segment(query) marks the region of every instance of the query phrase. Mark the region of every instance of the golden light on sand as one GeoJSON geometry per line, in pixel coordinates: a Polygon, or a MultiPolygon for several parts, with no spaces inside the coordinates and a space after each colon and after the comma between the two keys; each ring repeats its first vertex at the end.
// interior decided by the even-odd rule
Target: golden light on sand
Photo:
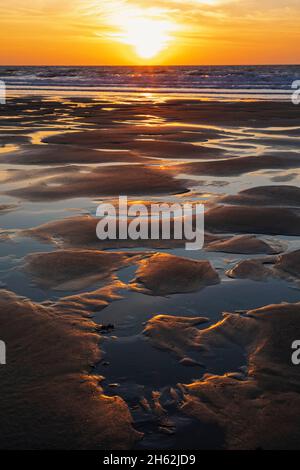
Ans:
{"type": "Polygon", "coordinates": [[[130,14],[123,15],[122,13],[115,15],[114,22],[120,32],[111,34],[114,39],[122,43],[133,47],[137,55],[142,59],[151,59],[155,57],[167,47],[173,39],[172,34],[177,28],[176,24],[168,20],[163,19],[156,15],[152,16],[147,14],[148,13],[137,9],[130,14]]]}

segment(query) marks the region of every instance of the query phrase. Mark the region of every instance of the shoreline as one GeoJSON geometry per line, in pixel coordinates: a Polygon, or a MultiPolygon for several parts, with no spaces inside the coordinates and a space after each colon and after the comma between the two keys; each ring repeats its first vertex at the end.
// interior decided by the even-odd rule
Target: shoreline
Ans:
{"type": "Polygon", "coordinates": [[[34,86],[18,87],[6,85],[6,88],[8,97],[28,96],[53,95],[77,97],[97,97],[101,94],[108,95],[116,93],[121,95],[130,93],[133,96],[151,93],[153,97],[157,96],[159,98],[163,95],[186,99],[197,99],[207,101],[219,101],[223,102],[246,101],[255,101],[262,102],[275,100],[285,102],[291,101],[291,97],[294,90],[244,90],[238,89],[235,91],[231,89],[214,89],[209,91],[205,89],[192,89],[147,87],[143,88],[133,87],[85,87],[81,86],[77,88],[73,86],[55,87],[51,86],[39,87],[34,86]]]}

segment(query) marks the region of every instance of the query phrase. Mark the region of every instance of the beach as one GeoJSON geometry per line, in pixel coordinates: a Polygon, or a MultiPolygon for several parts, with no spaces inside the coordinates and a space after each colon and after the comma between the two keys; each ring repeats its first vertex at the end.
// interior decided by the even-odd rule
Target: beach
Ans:
{"type": "Polygon", "coordinates": [[[34,77],[30,89],[10,83],[5,104],[0,105],[0,326],[1,338],[8,346],[8,363],[1,371],[1,417],[0,447],[14,449],[291,449],[300,447],[300,372],[291,361],[293,341],[300,338],[300,107],[291,103],[283,83],[260,92],[234,92],[232,76],[219,92],[198,91],[195,70],[188,83],[179,75],[174,93],[169,79],[159,79],[168,92],[160,89],[140,72],[140,87],[126,92],[132,84],[128,78],[114,90],[108,82],[99,90],[67,84],[68,89],[44,82],[38,86],[34,77]],[[184,240],[98,240],[96,209],[103,202],[115,204],[120,195],[127,195],[129,203],[202,203],[205,208],[205,237],[203,250],[186,251],[184,240]]]}

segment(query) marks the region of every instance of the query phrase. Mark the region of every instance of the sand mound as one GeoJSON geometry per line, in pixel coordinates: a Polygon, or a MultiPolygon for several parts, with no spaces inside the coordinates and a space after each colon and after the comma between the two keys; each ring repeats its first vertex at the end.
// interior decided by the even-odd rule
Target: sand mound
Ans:
{"type": "Polygon", "coordinates": [[[204,175],[222,177],[238,176],[246,173],[253,172],[265,169],[281,169],[296,168],[300,167],[300,159],[298,154],[290,152],[289,154],[272,156],[273,155],[266,155],[245,157],[229,158],[220,160],[204,162],[199,162],[185,163],[172,166],[173,171],[177,173],[192,175],[204,175]]]}
{"type": "Polygon", "coordinates": [[[250,260],[244,260],[238,263],[231,269],[226,272],[227,276],[234,278],[258,280],[259,281],[266,280],[269,278],[275,278],[282,279],[293,282],[299,283],[300,279],[300,250],[292,252],[275,257],[250,260]]]}
{"type": "Polygon", "coordinates": [[[16,210],[18,207],[18,205],[12,204],[0,204],[0,214],[3,213],[10,212],[16,210]]]}
{"type": "Polygon", "coordinates": [[[10,292],[1,290],[0,295],[0,319],[1,339],[7,344],[7,364],[1,368],[1,423],[0,444],[2,449],[122,449],[130,447],[138,436],[131,426],[131,417],[126,405],[119,397],[105,397],[99,385],[100,377],[89,375],[91,366],[99,360],[100,355],[98,347],[99,336],[96,332],[94,323],[69,310],[55,306],[37,304],[25,298],[21,298],[10,292]]]}
{"type": "Polygon", "coordinates": [[[89,317],[90,312],[98,312],[102,310],[113,301],[123,299],[119,292],[121,289],[126,288],[125,284],[118,280],[113,278],[110,283],[110,284],[93,291],[75,294],[61,298],[53,304],[56,306],[67,311],[71,310],[72,313],[77,313],[84,316],[88,315],[89,317]]]}
{"type": "Polygon", "coordinates": [[[96,229],[99,219],[97,219],[88,215],[78,216],[64,218],[66,219],[52,221],[31,229],[27,229],[20,232],[22,236],[28,236],[36,238],[43,242],[52,243],[61,247],[87,247],[96,248],[100,246],[96,233],[96,229]]]}
{"type": "Polygon", "coordinates": [[[81,197],[119,196],[120,194],[135,195],[176,193],[187,191],[182,181],[177,180],[168,172],[159,168],[153,168],[140,165],[123,165],[121,171],[117,166],[92,168],[86,171],[81,172],[79,167],[77,172],[68,172],[64,175],[59,174],[42,180],[20,188],[7,191],[6,194],[32,201],[50,201],[81,197]]]}
{"type": "Polygon", "coordinates": [[[300,235],[300,214],[295,210],[279,207],[274,208],[270,207],[236,206],[219,206],[206,212],[205,220],[206,228],[211,231],[237,233],[251,233],[277,235],[300,235]]]}
{"type": "Polygon", "coordinates": [[[177,317],[166,315],[157,315],[147,322],[147,325],[143,333],[148,336],[153,345],[161,349],[165,349],[175,354],[180,359],[185,358],[191,349],[197,348],[198,344],[198,338],[199,330],[195,326],[200,325],[209,321],[209,319],[205,317],[177,317]]]}
{"type": "Polygon", "coordinates": [[[212,158],[223,152],[219,149],[215,149],[190,143],[191,135],[193,140],[204,143],[206,139],[207,135],[218,137],[217,132],[199,130],[197,138],[195,137],[195,128],[191,128],[194,132],[193,134],[187,134],[188,127],[172,126],[118,126],[118,128],[103,130],[99,129],[79,132],[74,132],[57,135],[46,138],[43,142],[54,144],[74,145],[96,150],[96,148],[117,150],[121,148],[139,155],[158,158],[212,158]]]}
{"type": "MultiPolygon", "coordinates": [[[[61,220],[55,220],[30,229],[22,230],[18,232],[21,236],[32,237],[46,243],[51,243],[61,248],[80,247],[98,249],[105,249],[112,248],[116,249],[123,248],[121,249],[144,247],[159,249],[165,249],[185,246],[186,240],[178,240],[172,238],[173,228],[174,227],[171,223],[171,240],[133,240],[129,239],[123,240],[98,240],[96,233],[96,228],[100,219],[88,215],[80,216],[69,217],[61,220]]],[[[205,243],[207,244],[219,239],[218,235],[205,233],[205,243]]],[[[162,224],[160,222],[160,234],[162,224]]]]}
{"type": "Polygon", "coordinates": [[[236,204],[272,206],[279,206],[300,207],[300,188],[295,186],[290,186],[284,185],[280,186],[274,185],[269,186],[252,188],[242,191],[235,196],[229,195],[222,198],[222,202],[232,204],[236,204]]]}
{"type": "Polygon", "coordinates": [[[24,270],[32,275],[36,283],[45,288],[49,288],[57,290],[79,290],[100,281],[105,280],[109,281],[112,277],[113,272],[139,260],[141,256],[136,256],[132,254],[104,252],[93,250],[76,250],[63,250],[47,253],[36,253],[29,255],[25,258],[24,270]]]}
{"type": "Polygon", "coordinates": [[[131,284],[131,288],[145,293],[149,293],[153,295],[165,295],[188,292],[193,292],[201,289],[207,286],[216,284],[220,282],[219,276],[208,261],[197,261],[166,254],[162,254],[158,253],[145,260],[140,261],[140,266],[136,273],[136,277],[131,284]]]}
{"type": "Polygon", "coordinates": [[[264,265],[264,260],[259,260],[253,259],[255,260],[244,260],[240,262],[231,269],[226,271],[226,275],[231,278],[248,279],[256,281],[261,281],[265,280],[270,277],[272,277],[272,273],[271,269],[264,265]]]}
{"type": "Polygon", "coordinates": [[[121,151],[115,148],[115,152],[103,150],[98,150],[73,146],[65,146],[52,144],[50,145],[37,145],[31,145],[23,146],[20,150],[1,155],[0,156],[0,163],[30,165],[58,165],[74,163],[83,164],[107,163],[114,162],[142,162],[146,160],[136,156],[128,151],[121,151]]]}
{"type": "Polygon", "coordinates": [[[202,330],[196,329],[197,318],[193,319],[159,316],[152,319],[148,324],[146,332],[151,341],[157,346],[176,353],[180,357],[187,355],[192,348],[196,348],[204,362],[206,357],[223,354],[225,348],[230,348],[234,345],[245,352],[245,362],[248,366],[248,375],[234,374],[219,376],[206,374],[203,379],[189,385],[181,385],[182,401],[177,404],[181,411],[198,420],[201,426],[215,426],[223,431],[225,436],[224,447],[228,449],[298,449],[300,444],[299,420],[300,416],[300,370],[291,363],[292,347],[293,340],[300,337],[300,304],[272,305],[251,311],[244,315],[225,314],[223,320],[209,328],[202,330]]]}
{"type": "Polygon", "coordinates": [[[277,258],[274,268],[284,273],[286,273],[298,279],[300,278],[300,250],[298,250],[280,256],[277,258]]]}
{"type": "Polygon", "coordinates": [[[227,239],[213,242],[208,245],[206,249],[207,251],[222,252],[226,253],[249,254],[258,254],[262,253],[267,254],[276,254],[281,252],[285,249],[281,242],[274,240],[264,240],[260,239],[253,235],[240,235],[242,236],[237,236],[227,239]]]}

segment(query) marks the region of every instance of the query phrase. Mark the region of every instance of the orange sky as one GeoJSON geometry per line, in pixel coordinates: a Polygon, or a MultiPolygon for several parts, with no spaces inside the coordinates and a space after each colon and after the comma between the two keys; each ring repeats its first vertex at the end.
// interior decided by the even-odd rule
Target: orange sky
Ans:
{"type": "Polygon", "coordinates": [[[279,63],[300,63],[300,0],[114,0],[0,0],[0,36],[1,42],[0,63],[4,65],[14,64],[35,65],[75,65],[178,64],[256,64],[279,63]]]}

